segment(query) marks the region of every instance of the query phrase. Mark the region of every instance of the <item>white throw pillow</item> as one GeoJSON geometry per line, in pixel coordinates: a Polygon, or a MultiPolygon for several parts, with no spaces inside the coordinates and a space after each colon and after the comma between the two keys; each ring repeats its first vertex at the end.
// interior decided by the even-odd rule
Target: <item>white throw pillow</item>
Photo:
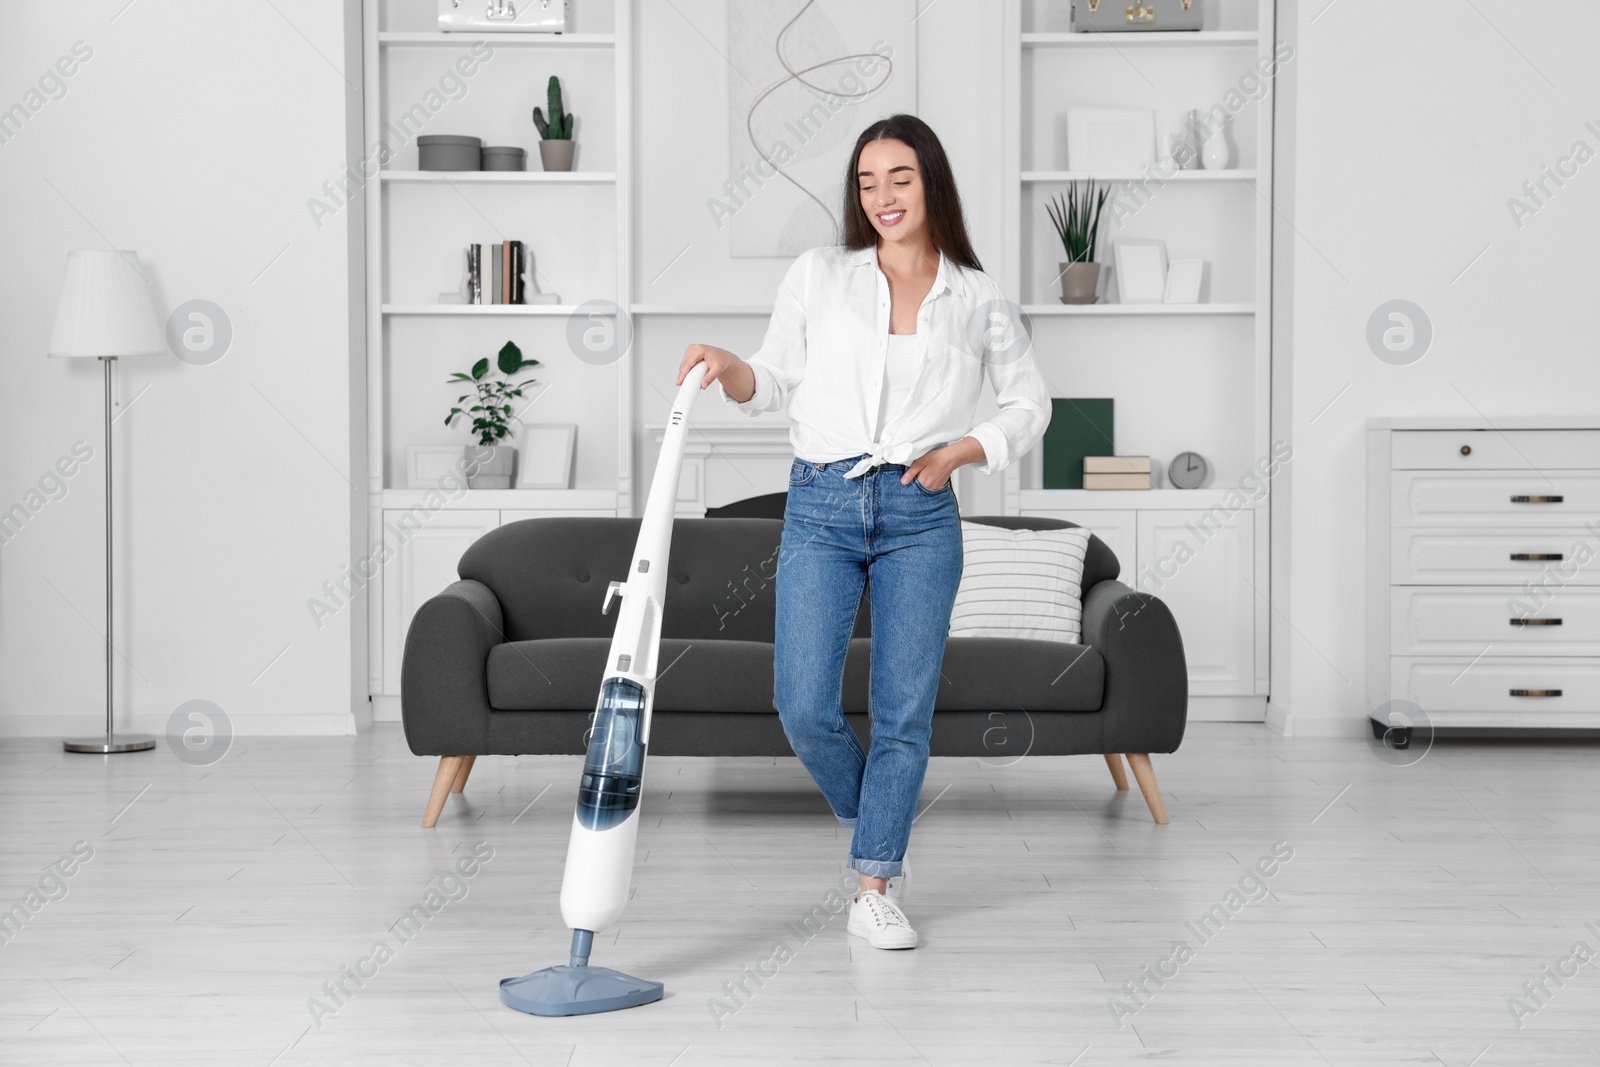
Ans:
{"type": "Polygon", "coordinates": [[[1045,530],[1013,530],[962,521],[964,559],[962,576],[953,608],[949,633],[953,637],[1004,637],[1079,643],[1081,634],[1082,573],[1091,530],[1080,527],[1045,530]]]}

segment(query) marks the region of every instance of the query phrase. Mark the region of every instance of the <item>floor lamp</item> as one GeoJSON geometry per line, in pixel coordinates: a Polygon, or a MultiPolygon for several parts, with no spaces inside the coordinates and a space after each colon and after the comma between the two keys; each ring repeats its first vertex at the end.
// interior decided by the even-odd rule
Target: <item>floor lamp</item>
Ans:
{"type": "Polygon", "coordinates": [[[153,355],[166,351],[165,337],[155,313],[149,287],[140,270],[137,254],[131,251],[91,250],[70,252],[48,353],[50,357],[99,358],[104,366],[104,430],[106,509],[106,616],[105,639],[106,667],[106,736],[63,740],[65,751],[104,754],[154,749],[156,739],[146,734],[114,734],[113,551],[112,375],[114,361],[120,356],[153,355]]]}

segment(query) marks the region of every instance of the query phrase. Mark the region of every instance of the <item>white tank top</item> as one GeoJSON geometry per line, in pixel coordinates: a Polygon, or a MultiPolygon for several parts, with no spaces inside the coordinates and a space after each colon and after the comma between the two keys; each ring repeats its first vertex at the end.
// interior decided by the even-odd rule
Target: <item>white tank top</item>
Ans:
{"type": "Polygon", "coordinates": [[[921,348],[918,334],[899,334],[889,333],[884,370],[884,382],[874,428],[875,437],[881,440],[889,420],[898,414],[917,376],[921,358],[921,348]]]}

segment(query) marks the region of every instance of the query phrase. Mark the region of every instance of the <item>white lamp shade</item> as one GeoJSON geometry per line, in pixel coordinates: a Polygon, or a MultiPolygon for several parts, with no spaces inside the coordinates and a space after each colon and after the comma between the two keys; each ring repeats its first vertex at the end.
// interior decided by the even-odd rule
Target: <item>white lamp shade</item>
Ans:
{"type": "Polygon", "coordinates": [[[48,352],[50,357],[112,357],[159,354],[167,350],[164,332],[157,319],[149,286],[139,270],[137,254],[133,251],[85,250],[70,252],[48,352]]]}

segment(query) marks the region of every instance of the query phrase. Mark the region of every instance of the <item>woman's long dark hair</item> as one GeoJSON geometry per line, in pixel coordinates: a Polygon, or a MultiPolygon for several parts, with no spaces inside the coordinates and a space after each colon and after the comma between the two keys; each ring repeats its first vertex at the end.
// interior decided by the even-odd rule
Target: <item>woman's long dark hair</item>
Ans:
{"type": "Polygon", "coordinates": [[[843,199],[843,247],[853,250],[877,246],[878,234],[861,205],[858,171],[861,152],[868,143],[879,140],[899,140],[913,149],[917,156],[925,191],[926,212],[931,239],[936,249],[952,262],[973,270],[983,270],[969,242],[961,201],[949,162],[940,141],[930,126],[914,115],[899,113],[871,124],[860,134],[846,169],[843,199]]]}

